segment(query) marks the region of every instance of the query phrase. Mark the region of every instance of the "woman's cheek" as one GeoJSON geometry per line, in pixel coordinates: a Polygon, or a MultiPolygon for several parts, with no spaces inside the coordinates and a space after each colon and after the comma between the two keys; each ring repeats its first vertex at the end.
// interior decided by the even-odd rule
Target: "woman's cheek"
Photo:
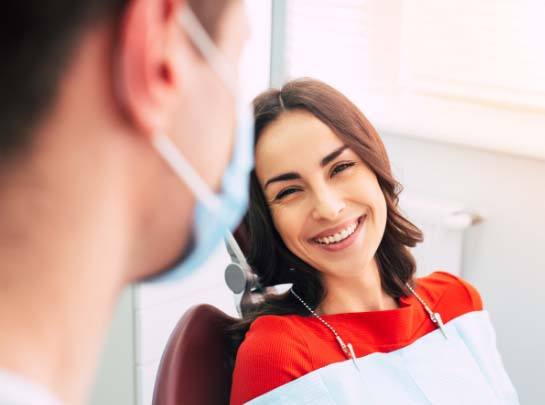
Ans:
{"type": "Polygon", "coordinates": [[[280,210],[276,213],[275,226],[283,240],[285,244],[289,247],[293,247],[300,233],[300,225],[298,221],[300,218],[294,210],[283,209],[285,210],[280,210]]]}

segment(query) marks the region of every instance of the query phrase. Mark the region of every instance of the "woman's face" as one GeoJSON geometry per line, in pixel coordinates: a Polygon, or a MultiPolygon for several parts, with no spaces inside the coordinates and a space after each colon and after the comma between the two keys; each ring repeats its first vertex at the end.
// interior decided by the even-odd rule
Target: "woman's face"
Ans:
{"type": "Polygon", "coordinates": [[[270,208],[275,226],[290,251],[325,275],[334,276],[356,276],[366,269],[375,254],[384,233],[387,212],[385,199],[374,174],[353,151],[347,148],[328,126],[306,111],[291,111],[283,114],[263,131],[256,147],[256,174],[270,208]]]}

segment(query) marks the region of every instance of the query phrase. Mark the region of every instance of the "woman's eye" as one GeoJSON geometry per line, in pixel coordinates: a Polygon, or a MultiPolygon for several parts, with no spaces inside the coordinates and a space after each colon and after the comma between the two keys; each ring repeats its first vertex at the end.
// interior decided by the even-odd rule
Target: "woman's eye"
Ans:
{"type": "Polygon", "coordinates": [[[333,176],[355,165],[355,162],[348,162],[344,163],[341,163],[334,167],[332,171],[331,176],[333,176]]]}
{"type": "Polygon", "coordinates": [[[295,192],[299,191],[298,189],[294,188],[287,188],[289,189],[285,189],[280,192],[279,192],[275,198],[275,200],[280,200],[291,194],[295,193],[295,192]]]}

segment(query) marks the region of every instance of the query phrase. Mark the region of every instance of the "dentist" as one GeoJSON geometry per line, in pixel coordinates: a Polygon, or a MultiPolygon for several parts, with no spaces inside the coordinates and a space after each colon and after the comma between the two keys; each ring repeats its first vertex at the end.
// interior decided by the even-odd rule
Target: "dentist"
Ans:
{"type": "Polygon", "coordinates": [[[4,61],[0,67],[0,324],[0,404],[80,404],[86,401],[107,327],[120,292],[127,284],[146,279],[177,282],[199,266],[223,237],[225,230],[236,226],[247,204],[247,177],[252,165],[252,119],[248,108],[238,98],[236,69],[248,31],[241,0],[53,0],[46,2],[10,2],[2,14],[0,48],[4,61]]]}

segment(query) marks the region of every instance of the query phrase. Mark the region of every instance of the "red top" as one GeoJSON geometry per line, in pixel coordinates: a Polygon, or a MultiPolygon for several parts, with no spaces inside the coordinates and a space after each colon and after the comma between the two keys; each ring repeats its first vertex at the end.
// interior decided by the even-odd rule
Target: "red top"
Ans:
{"type": "MultiPolygon", "coordinates": [[[[231,395],[231,405],[238,405],[246,402],[315,370],[333,363],[346,360],[332,332],[316,318],[296,315],[276,316],[260,316],[251,326],[238,351],[235,365],[231,395]]],[[[376,352],[389,352],[405,347],[419,338],[436,329],[428,314],[413,294],[400,298],[400,308],[388,310],[338,314],[321,316],[339,333],[345,343],[352,343],[357,358],[376,352]]],[[[444,323],[467,312],[482,310],[483,306],[479,293],[471,284],[447,272],[437,271],[427,276],[417,279],[415,291],[434,312],[439,312],[444,323]]]]}

